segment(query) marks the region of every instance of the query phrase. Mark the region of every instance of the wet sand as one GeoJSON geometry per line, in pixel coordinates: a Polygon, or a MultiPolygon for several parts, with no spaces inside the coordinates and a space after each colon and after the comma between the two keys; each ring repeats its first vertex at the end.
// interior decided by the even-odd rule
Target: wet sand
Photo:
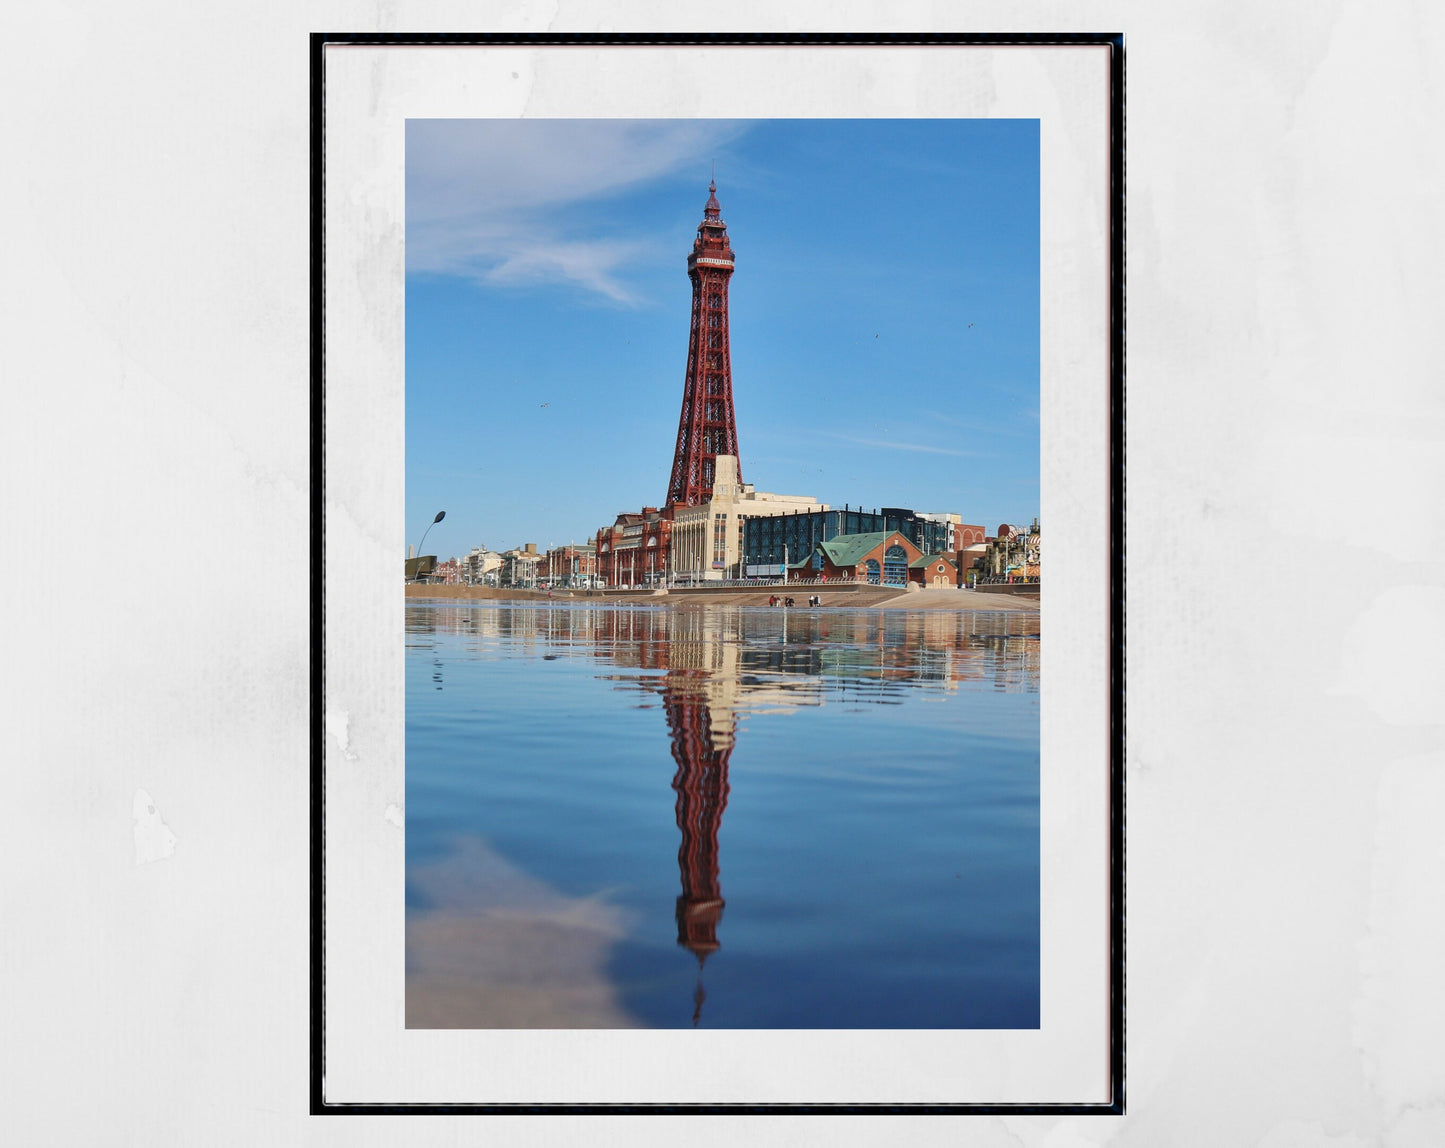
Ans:
{"type": "Polygon", "coordinates": [[[1008,593],[988,593],[964,589],[929,589],[900,595],[875,604],[877,608],[888,609],[1002,611],[1040,613],[1040,600],[1037,595],[1020,595],[1008,593]]]}

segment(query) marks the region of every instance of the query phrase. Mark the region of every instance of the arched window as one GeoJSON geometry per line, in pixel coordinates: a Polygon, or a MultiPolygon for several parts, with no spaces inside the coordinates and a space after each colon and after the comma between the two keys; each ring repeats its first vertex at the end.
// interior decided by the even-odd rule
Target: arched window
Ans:
{"type": "Polygon", "coordinates": [[[907,581],[908,560],[904,548],[895,544],[887,549],[884,556],[883,575],[884,584],[904,585],[907,581]]]}
{"type": "Polygon", "coordinates": [[[870,559],[866,561],[867,581],[871,584],[880,584],[880,569],[879,564],[875,559],[870,559]]]}

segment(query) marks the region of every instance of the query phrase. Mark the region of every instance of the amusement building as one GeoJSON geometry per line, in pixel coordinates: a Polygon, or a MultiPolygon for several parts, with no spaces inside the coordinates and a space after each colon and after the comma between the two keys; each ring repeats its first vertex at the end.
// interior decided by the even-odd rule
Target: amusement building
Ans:
{"type": "Polygon", "coordinates": [[[957,586],[985,551],[985,528],[964,523],[958,514],[917,512],[897,507],[869,511],[849,506],[838,511],[810,496],[760,492],[742,479],[731,376],[728,295],[735,259],[713,182],[687,263],[692,289],[690,333],[680,415],[667,496],[660,505],[622,514],[596,532],[592,553],[598,582],[610,588],[693,585],[748,579],[846,579],[889,585],[957,586]]]}

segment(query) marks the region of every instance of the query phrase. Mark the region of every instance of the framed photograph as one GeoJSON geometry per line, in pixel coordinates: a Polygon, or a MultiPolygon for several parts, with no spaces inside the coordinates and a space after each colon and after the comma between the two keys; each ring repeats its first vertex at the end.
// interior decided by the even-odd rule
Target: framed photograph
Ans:
{"type": "Polygon", "coordinates": [[[1123,37],[1075,33],[1055,36],[314,35],[312,42],[315,459],[312,1104],[316,1113],[1122,1113],[1124,1104],[1123,719],[1123,37]]]}

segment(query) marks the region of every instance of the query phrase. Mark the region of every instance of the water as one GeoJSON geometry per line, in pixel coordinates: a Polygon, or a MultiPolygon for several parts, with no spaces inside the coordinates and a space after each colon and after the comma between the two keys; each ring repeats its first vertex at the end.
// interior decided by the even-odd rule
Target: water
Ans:
{"type": "Polygon", "coordinates": [[[1039,1023],[1039,615],[1019,612],[608,606],[442,601],[407,604],[407,1025],[421,1027],[1031,1028],[1039,1023]]]}

